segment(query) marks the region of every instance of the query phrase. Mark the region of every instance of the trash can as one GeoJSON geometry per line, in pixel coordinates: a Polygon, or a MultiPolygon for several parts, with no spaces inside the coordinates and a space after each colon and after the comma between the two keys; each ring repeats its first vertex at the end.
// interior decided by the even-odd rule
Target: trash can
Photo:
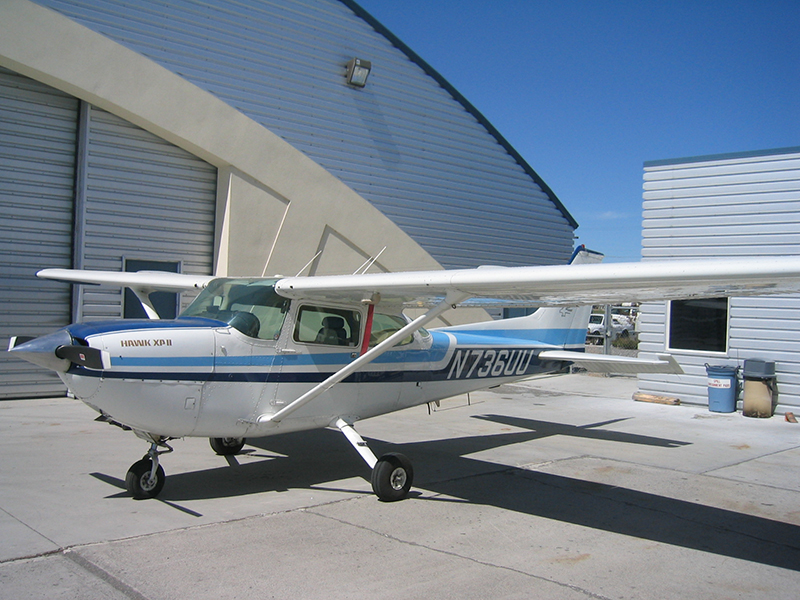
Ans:
{"type": "Polygon", "coordinates": [[[765,418],[771,417],[774,412],[775,363],[756,359],[745,359],[743,373],[744,388],[743,399],[743,415],[748,417],[765,418]]]}
{"type": "Polygon", "coordinates": [[[736,412],[736,401],[738,393],[738,378],[737,380],[738,367],[720,366],[713,366],[706,364],[709,405],[709,410],[713,412],[726,413],[736,412]]]}

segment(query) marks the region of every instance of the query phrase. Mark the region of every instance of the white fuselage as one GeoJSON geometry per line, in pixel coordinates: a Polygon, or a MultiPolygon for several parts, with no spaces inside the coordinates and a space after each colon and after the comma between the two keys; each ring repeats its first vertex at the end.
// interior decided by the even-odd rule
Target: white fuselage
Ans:
{"type": "Polygon", "coordinates": [[[328,391],[310,405],[304,407],[279,423],[258,424],[258,416],[274,413],[359,356],[358,349],[299,343],[288,334],[276,340],[251,339],[236,329],[202,319],[181,319],[174,321],[139,321],[71,326],[90,345],[110,353],[112,369],[96,371],[75,367],[60,375],[74,396],[121,424],[162,436],[253,437],[326,426],[341,416],[355,421],[548,371],[560,369],[560,363],[541,363],[536,356],[543,345],[506,343],[502,338],[471,339],[460,345],[457,334],[435,331],[428,335],[415,334],[413,341],[390,351],[328,391]]]}

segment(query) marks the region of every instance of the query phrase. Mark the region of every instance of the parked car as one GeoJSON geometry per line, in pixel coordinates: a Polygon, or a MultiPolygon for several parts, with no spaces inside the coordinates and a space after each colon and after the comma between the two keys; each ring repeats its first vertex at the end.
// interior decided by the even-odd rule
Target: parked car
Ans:
{"type": "MultiPolygon", "coordinates": [[[[619,337],[626,338],[634,335],[634,325],[629,318],[623,315],[611,314],[611,336],[612,340],[619,337]]],[[[599,313],[592,313],[590,317],[587,333],[588,339],[598,343],[603,339],[606,334],[605,314],[599,313]]]]}

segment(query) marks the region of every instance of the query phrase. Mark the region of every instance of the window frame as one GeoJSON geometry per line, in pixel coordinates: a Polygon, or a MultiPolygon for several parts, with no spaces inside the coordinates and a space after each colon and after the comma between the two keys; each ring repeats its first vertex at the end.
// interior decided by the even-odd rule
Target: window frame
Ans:
{"type": "Polygon", "coordinates": [[[252,341],[276,343],[282,334],[292,305],[291,301],[278,295],[274,290],[275,280],[260,278],[249,278],[221,277],[211,281],[177,318],[201,317],[219,321],[227,324],[252,341]],[[276,304],[252,304],[241,301],[249,296],[234,297],[233,290],[241,288],[251,288],[254,293],[258,287],[267,292],[271,291],[274,298],[279,298],[282,305],[276,304]],[[239,325],[233,323],[235,315],[245,313],[251,315],[259,321],[259,330],[256,336],[250,335],[239,325]],[[278,319],[266,319],[274,315],[270,312],[263,312],[259,309],[276,309],[280,311],[278,319]],[[236,304],[240,304],[242,308],[235,310],[236,304]],[[266,333],[272,334],[265,338],[266,333]],[[211,308],[216,308],[212,313],[211,308]]]}
{"type": "MultiPolygon", "coordinates": [[[[161,319],[170,320],[176,319],[181,314],[181,294],[176,292],[155,291],[148,294],[148,298],[161,319]]],[[[123,272],[152,271],[161,271],[173,273],[183,273],[183,261],[155,260],[126,257],[123,260],[123,272]]],[[[141,302],[132,289],[125,287],[122,293],[122,305],[121,310],[123,319],[146,319],[150,318],[147,314],[141,302]]]]}
{"type": "Polygon", "coordinates": [[[294,344],[308,345],[320,347],[346,349],[352,351],[360,348],[365,315],[363,311],[356,309],[351,306],[347,307],[341,306],[306,303],[298,304],[294,317],[294,321],[291,331],[291,339],[294,344]],[[307,310],[319,313],[326,312],[331,316],[338,316],[344,319],[351,331],[351,341],[347,345],[339,344],[329,344],[315,340],[301,339],[299,334],[302,323],[302,315],[307,310]],[[345,313],[352,315],[356,320],[355,325],[358,327],[353,332],[353,322],[346,317],[345,313]]]}
{"type": "Polygon", "coordinates": [[[665,347],[667,351],[686,354],[703,355],[709,355],[722,357],[728,355],[730,347],[730,340],[731,328],[730,324],[731,316],[731,301],[730,297],[715,297],[715,298],[679,300],[668,301],[666,307],[665,332],[665,347]],[[673,303],[678,302],[683,303],[694,302],[704,300],[725,300],[724,350],[718,350],[691,348],[687,348],[673,345],[673,340],[672,329],[674,320],[673,311],[673,303]]]}

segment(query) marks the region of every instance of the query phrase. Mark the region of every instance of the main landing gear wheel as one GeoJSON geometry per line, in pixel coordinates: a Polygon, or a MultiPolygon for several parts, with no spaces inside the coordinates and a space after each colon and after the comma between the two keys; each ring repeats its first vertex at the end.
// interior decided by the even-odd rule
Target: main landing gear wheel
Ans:
{"type": "Polygon", "coordinates": [[[373,469],[371,479],[373,491],[382,502],[391,502],[401,500],[406,497],[411,487],[413,479],[413,468],[410,461],[401,454],[390,453],[385,455],[380,458],[373,469]]]}
{"type": "Polygon", "coordinates": [[[136,499],[143,499],[156,497],[163,488],[165,481],[165,474],[163,469],[159,464],[154,475],[152,472],[153,461],[147,456],[131,466],[127,473],[125,482],[127,490],[136,499]]]}
{"type": "Polygon", "coordinates": [[[239,453],[245,444],[246,440],[245,438],[209,438],[210,445],[216,454],[223,456],[235,455],[239,453]]]}

